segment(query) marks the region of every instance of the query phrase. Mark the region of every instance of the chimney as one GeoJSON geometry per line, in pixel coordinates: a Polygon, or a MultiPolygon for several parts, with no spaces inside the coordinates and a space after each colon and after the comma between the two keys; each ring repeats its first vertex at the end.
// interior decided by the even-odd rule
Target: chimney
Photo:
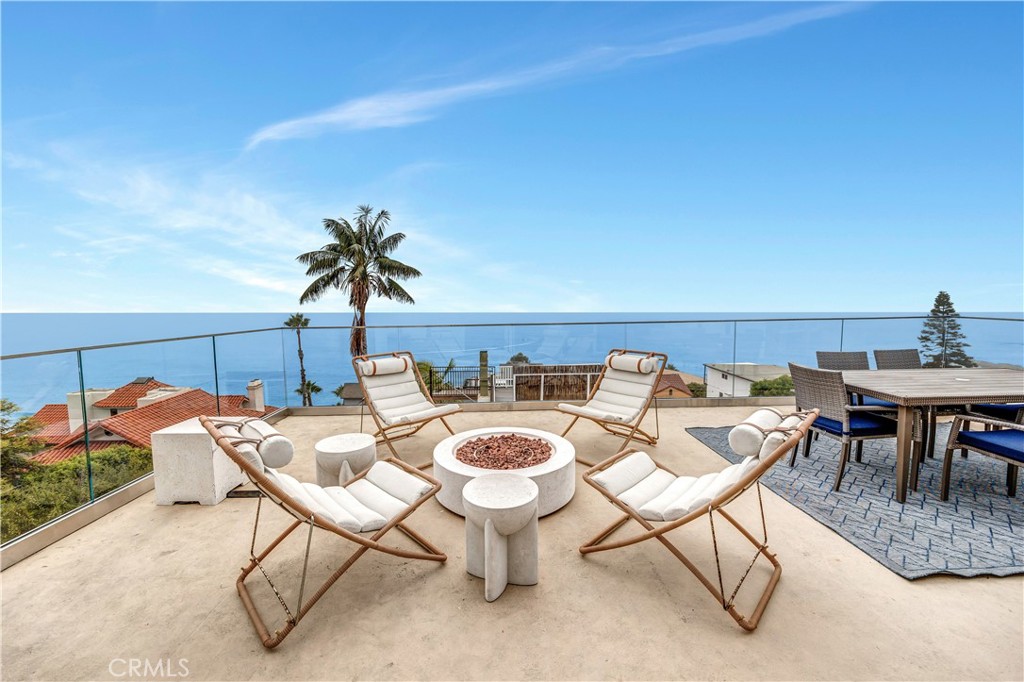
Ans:
{"type": "Polygon", "coordinates": [[[248,404],[246,408],[262,412],[266,409],[264,397],[264,385],[261,379],[253,379],[247,384],[248,404]]]}

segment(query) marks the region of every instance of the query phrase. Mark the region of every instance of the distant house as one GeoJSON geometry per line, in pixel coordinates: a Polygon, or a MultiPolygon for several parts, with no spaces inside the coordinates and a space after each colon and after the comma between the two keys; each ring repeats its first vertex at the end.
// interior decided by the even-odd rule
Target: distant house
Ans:
{"type": "MultiPolygon", "coordinates": [[[[87,411],[90,415],[106,410],[109,416],[90,420],[88,428],[89,450],[94,452],[116,445],[127,445],[146,448],[151,447],[151,434],[155,431],[196,416],[218,414],[217,398],[204,390],[184,387],[172,387],[150,379],[146,382],[136,381],[115,390],[86,391],[87,411]],[[128,401],[135,395],[134,408],[128,401]]],[[[52,464],[85,453],[86,428],[81,419],[81,392],[70,393],[68,405],[48,404],[34,415],[45,426],[32,436],[51,446],[29,458],[40,464],[52,464]],[[80,407],[70,420],[68,414],[75,401],[80,407]]],[[[220,395],[219,415],[224,416],[247,416],[262,417],[278,409],[264,404],[262,381],[250,382],[248,395],[220,395]]]]}
{"type": "Polygon", "coordinates": [[[705,382],[707,386],[707,397],[743,397],[750,396],[750,389],[752,384],[758,381],[766,379],[772,379],[789,374],[789,369],[780,366],[743,362],[739,363],[705,363],[705,382]]]}
{"type": "Polygon", "coordinates": [[[655,391],[654,397],[659,398],[688,398],[693,396],[684,377],[679,373],[666,370],[663,374],[655,391]]]}

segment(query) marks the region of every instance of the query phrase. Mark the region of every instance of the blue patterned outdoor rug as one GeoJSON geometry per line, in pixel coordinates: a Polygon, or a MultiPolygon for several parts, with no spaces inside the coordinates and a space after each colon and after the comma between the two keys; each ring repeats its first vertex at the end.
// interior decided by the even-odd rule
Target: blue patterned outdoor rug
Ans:
{"type": "MultiPolygon", "coordinates": [[[[813,443],[809,459],[802,456],[802,442],[793,468],[788,467],[788,455],[760,479],[764,485],[828,527],[896,573],[910,580],[937,574],[949,574],[967,577],[982,575],[1004,576],[1024,573],[1024,499],[1006,497],[1006,465],[976,453],[963,460],[957,450],[953,464],[949,501],[939,500],[942,455],[939,451],[946,442],[948,426],[939,425],[936,459],[928,459],[922,467],[918,491],[910,491],[905,505],[895,502],[895,439],[865,440],[862,463],[851,461],[847,466],[839,493],[832,490],[840,449],[839,442],[823,436],[813,443]]],[[[728,446],[729,427],[693,427],[686,431],[732,463],[741,460],[728,446]]]]}

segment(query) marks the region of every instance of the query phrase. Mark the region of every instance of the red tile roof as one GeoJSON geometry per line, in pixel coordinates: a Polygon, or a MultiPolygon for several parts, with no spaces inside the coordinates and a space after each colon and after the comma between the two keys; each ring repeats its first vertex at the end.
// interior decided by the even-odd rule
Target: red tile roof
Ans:
{"type": "MultiPolygon", "coordinates": [[[[199,415],[218,415],[216,397],[201,389],[191,389],[140,408],[132,409],[89,424],[90,429],[100,428],[123,439],[117,441],[97,440],[90,443],[91,451],[108,447],[114,444],[128,444],[138,447],[151,447],[151,436],[153,432],[199,415]]],[[[36,414],[43,414],[47,418],[56,415],[58,407],[63,407],[63,421],[48,424],[34,436],[54,447],[35,454],[30,459],[42,464],[51,464],[84,453],[84,427],[80,426],[73,432],[69,432],[66,405],[46,405],[36,414]]],[[[249,399],[242,395],[221,395],[220,400],[220,416],[264,416],[278,410],[276,406],[269,406],[262,412],[241,407],[249,399]]],[[[128,395],[126,389],[132,386],[148,387],[140,396],[152,389],[168,385],[155,381],[151,381],[144,384],[130,384],[114,392],[128,395]]]]}
{"type": "Polygon", "coordinates": [[[147,382],[132,382],[117,389],[108,396],[96,402],[94,406],[107,409],[136,408],[138,400],[143,397],[151,390],[169,386],[169,385],[149,377],[147,382]]]}
{"type": "Polygon", "coordinates": [[[671,388],[681,392],[683,395],[692,397],[692,393],[683,378],[679,374],[669,373],[664,373],[656,389],[655,393],[660,393],[671,388]]]}
{"type": "MultiPolygon", "coordinates": [[[[193,389],[159,401],[143,407],[121,413],[101,421],[97,425],[139,447],[150,447],[152,432],[200,415],[217,415],[216,397],[201,389],[193,389]]],[[[268,406],[264,412],[239,407],[247,398],[245,396],[221,396],[220,416],[263,416],[276,410],[276,407],[268,406]]]]}
{"type": "Polygon", "coordinates": [[[68,419],[68,410],[66,402],[58,404],[46,404],[35,413],[32,418],[42,425],[48,425],[60,422],[64,422],[66,427],[68,419]]]}
{"type": "MultiPolygon", "coordinates": [[[[39,464],[48,465],[57,463],[85,453],[85,446],[84,441],[61,447],[56,447],[48,449],[31,456],[29,459],[39,464]]],[[[94,441],[90,443],[90,452],[94,453],[116,445],[129,445],[124,441],[94,441]]]]}
{"type": "Polygon", "coordinates": [[[56,445],[69,436],[68,412],[66,404],[46,404],[31,417],[43,426],[32,434],[33,439],[49,445],[56,445]]]}

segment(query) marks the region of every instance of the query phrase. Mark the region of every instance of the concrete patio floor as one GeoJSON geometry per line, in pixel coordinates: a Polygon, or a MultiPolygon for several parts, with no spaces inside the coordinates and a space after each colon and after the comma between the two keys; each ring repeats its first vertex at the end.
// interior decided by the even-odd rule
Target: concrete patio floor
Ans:
{"type": "MultiPolygon", "coordinates": [[[[1021,680],[1024,676],[1024,577],[976,578],[933,577],[911,582],[895,575],[824,526],[769,491],[763,490],[770,542],[785,571],[757,632],[743,632],[688,571],[655,541],[583,558],[576,547],[615,518],[616,511],[579,479],[575,498],[566,508],[540,521],[540,583],[532,587],[510,586],[497,602],[484,602],[482,581],[465,573],[464,521],[431,501],[410,518],[410,524],[449,554],[445,565],[368,553],[333,587],[276,651],[267,651],[260,645],[233,585],[248,552],[255,500],[229,499],[216,506],[156,506],[151,492],[2,572],[2,677],[9,680],[126,679],[130,658],[159,663],[181,678],[208,680],[467,679],[866,679],[1021,680]]],[[[722,468],[722,459],[686,434],[685,427],[734,425],[754,407],[661,409],[661,443],[648,451],[677,471],[695,474],[722,468]]],[[[359,416],[290,416],[276,426],[296,441],[297,457],[285,470],[301,480],[315,481],[311,446],[321,437],[359,429],[359,416]]],[[[568,418],[552,410],[466,413],[450,418],[455,430],[512,424],[560,432],[568,418]]],[[[310,585],[322,580],[350,550],[343,541],[320,531],[313,538],[310,585]]],[[[304,542],[297,534],[272,556],[285,597],[294,603],[304,542]]],[[[614,453],[620,441],[583,422],[569,434],[580,455],[598,460],[614,453]]],[[[680,545],[712,576],[715,569],[707,523],[675,532],[680,545]]],[[[409,462],[423,463],[446,432],[437,422],[398,447],[409,462]]],[[[729,533],[722,544],[728,582],[747,567],[750,546],[729,533]]],[[[268,541],[290,522],[283,512],[265,504],[261,538],[268,541]]],[[[281,613],[273,595],[257,574],[249,579],[265,614],[281,613]]],[[[757,527],[756,495],[749,494],[733,505],[741,519],[757,527]]],[[[768,572],[760,562],[738,601],[759,591],[768,572]]],[[[409,544],[397,531],[387,536],[396,544],[409,544]]]]}

